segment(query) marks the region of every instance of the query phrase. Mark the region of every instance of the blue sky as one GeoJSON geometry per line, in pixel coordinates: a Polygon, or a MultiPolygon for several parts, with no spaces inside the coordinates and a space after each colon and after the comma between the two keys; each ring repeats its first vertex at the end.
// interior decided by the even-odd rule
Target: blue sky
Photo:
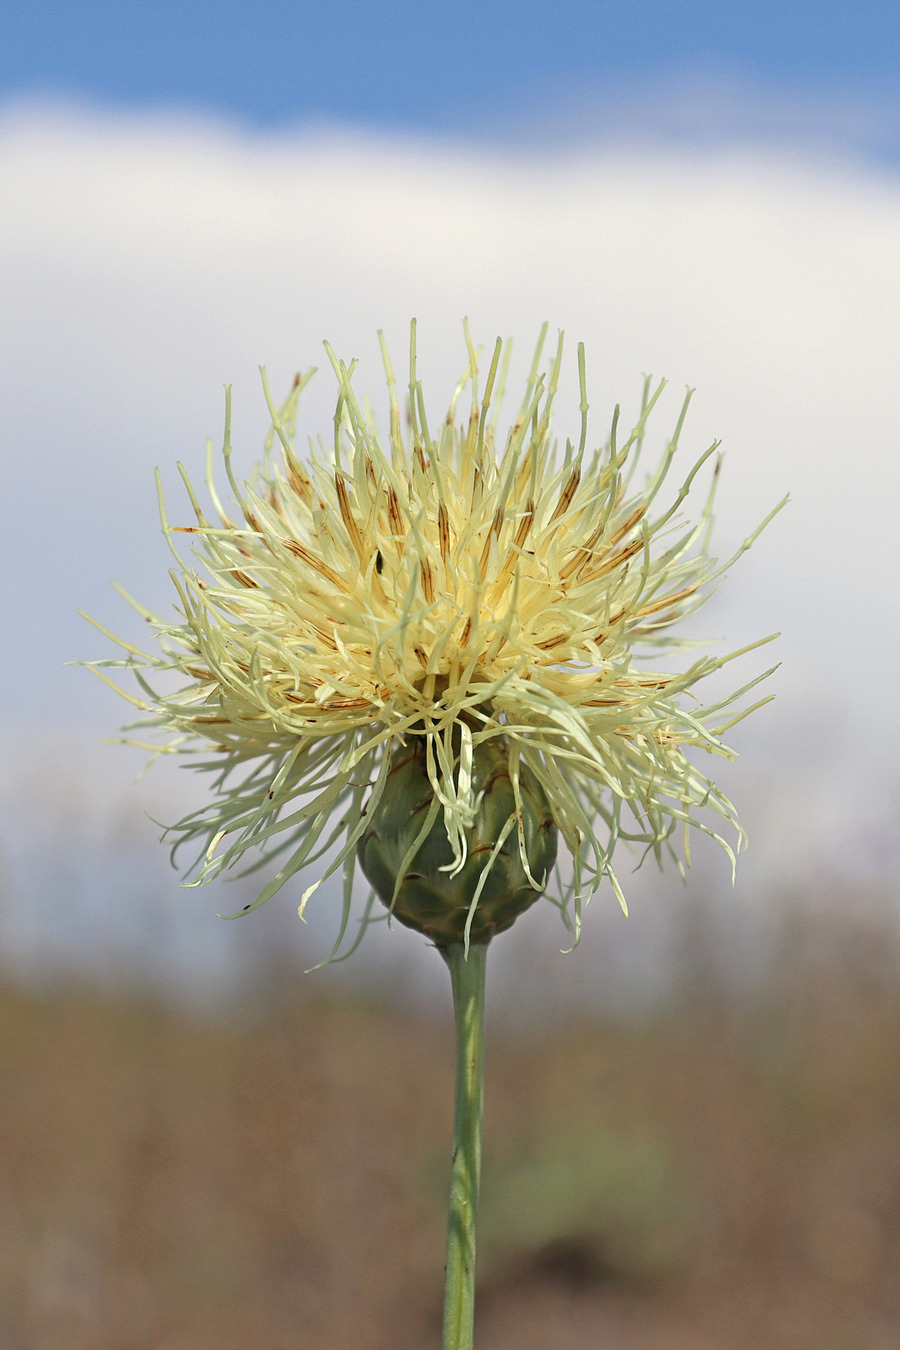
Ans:
{"type": "MultiPolygon", "coordinates": [[[[486,139],[559,125],[566,131],[583,120],[606,129],[646,123],[648,103],[653,130],[671,133],[673,121],[662,105],[690,101],[696,112],[685,130],[698,132],[697,98],[719,108],[725,90],[738,91],[724,122],[758,124],[760,104],[776,105],[770,133],[781,119],[796,127],[799,107],[811,108],[824,136],[850,136],[893,154],[898,149],[898,70],[900,66],[900,7],[895,3],[830,3],[826,0],[741,3],[575,0],[566,3],[435,3],[395,0],[377,5],[340,0],[324,4],[197,0],[193,3],[11,3],[7,0],[0,51],[0,101],[46,99],[78,102],[107,109],[165,109],[219,115],[255,129],[292,128],[314,121],[486,139]]],[[[712,110],[706,120],[714,125],[722,115],[712,110]]]]}

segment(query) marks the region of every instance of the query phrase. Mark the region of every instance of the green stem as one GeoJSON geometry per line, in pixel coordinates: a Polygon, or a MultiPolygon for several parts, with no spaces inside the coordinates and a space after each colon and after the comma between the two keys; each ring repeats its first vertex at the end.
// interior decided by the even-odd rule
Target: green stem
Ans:
{"type": "Polygon", "coordinates": [[[471,944],[466,955],[464,944],[457,942],[441,949],[451,973],[456,1031],[456,1092],[448,1230],[443,1339],[443,1350],[473,1350],[476,1235],[475,1229],[480,1177],[484,1065],[485,975],[487,944],[471,944]]]}

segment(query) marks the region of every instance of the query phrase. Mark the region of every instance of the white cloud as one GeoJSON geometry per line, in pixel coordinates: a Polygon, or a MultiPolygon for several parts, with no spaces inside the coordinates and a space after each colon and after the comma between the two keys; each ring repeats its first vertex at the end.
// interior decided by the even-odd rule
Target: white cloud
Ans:
{"type": "Polygon", "coordinates": [[[672,64],[640,73],[633,71],[599,82],[556,79],[534,92],[526,108],[520,99],[504,110],[498,109],[491,132],[521,146],[538,142],[555,149],[576,146],[580,152],[599,142],[652,149],[714,147],[733,152],[734,146],[754,146],[776,153],[792,148],[811,158],[841,155],[896,162],[900,139],[900,99],[885,81],[854,82],[794,71],[791,80],[764,75],[720,56],[677,60],[672,64]]]}
{"type": "MultiPolygon", "coordinates": [[[[655,424],[660,439],[671,429],[685,383],[698,387],[685,444],[697,450],[719,435],[728,454],[721,492],[721,550],[732,547],[788,489],[794,502],[737,568],[711,610],[708,627],[739,643],[780,627],[778,701],[744,737],[777,738],[785,757],[830,769],[897,752],[898,730],[891,693],[898,655],[896,586],[900,488],[900,178],[848,163],[823,165],[758,151],[600,151],[581,145],[566,159],[337,136],[253,139],[210,124],[112,119],[33,109],[8,112],[0,126],[0,283],[4,320],[0,348],[0,422],[5,500],[4,611],[13,659],[3,673],[8,731],[95,731],[113,726],[124,710],[83,672],[62,669],[67,658],[100,654],[105,646],[73,613],[82,604],[121,632],[138,630],[107,584],[113,576],[150,604],[168,605],[167,559],[155,517],[152,468],[161,464],[172,501],[180,500],[173,464],[178,457],[200,478],[205,436],[220,436],[223,381],[234,382],[237,439],[248,468],[266,425],[255,365],[265,362],[277,389],[297,368],[323,362],[320,339],[362,360],[357,384],[380,394],[375,328],[384,327],[401,368],[410,315],[419,319],[421,366],[433,407],[441,411],[463,363],[460,318],[466,313],[479,340],[514,333],[523,365],[542,319],[567,330],[571,362],[560,406],[559,431],[575,426],[575,342],[586,342],[594,437],[603,440],[614,401],[635,409],[643,370],[667,375],[675,388],[655,424]]],[[[329,436],[332,381],[324,370],[306,399],[308,429],[329,436]]]]}

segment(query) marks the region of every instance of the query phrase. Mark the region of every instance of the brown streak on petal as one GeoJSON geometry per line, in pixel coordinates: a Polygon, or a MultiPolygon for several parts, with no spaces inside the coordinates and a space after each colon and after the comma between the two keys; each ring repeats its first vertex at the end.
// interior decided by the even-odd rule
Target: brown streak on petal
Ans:
{"type": "Polygon", "coordinates": [[[513,572],[524,543],[534,519],[535,507],[533,500],[529,498],[526,507],[526,512],[519,524],[513,544],[507,550],[506,556],[491,587],[490,596],[492,600],[502,593],[507,579],[513,572]]]}
{"type": "Polygon", "coordinates": [[[422,559],[420,563],[420,569],[423,591],[425,597],[426,603],[430,605],[434,602],[434,587],[432,570],[431,565],[428,559],[422,559]]]}
{"type": "Polygon", "coordinates": [[[489,529],[483,548],[481,556],[479,560],[479,576],[484,579],[490,556],[491,543],[493,535],[493,531],[489,529]]]}
{"type": "Polygon", "coordinates": [[[302,466],[290,450],[284,449],[284,459],[288,481],[292,489],[301,499],[307,507],[312,505],[312,496],[311,481],[302,466]]]}
{"type": "Polygon", "coordinates": [[[597,633],[593,640],[595,643],[601,643],[608,637],[611,630],[616,627],[626,614],[626,609],[622,608],[615,615],[611,616],[607,623],[607,627],[597,633]]]}
{"type": "Polygon", "coordinates": [[[594,581],[623,567],[637,554],[643,550],[644,544],[641,538],[633,541],[618,552],[609,557],[598,566],[588,569],[582,579],[586,582],[594,581]]]}
{"type": "Polygon", "coordinates": [[[635,612],[635,617],[644,617],[650,614],[656,613],[672,607],[692,595],[698,590],[701,583],[697,582],[681,590],[642,607],[635,612]]]}
{"type": "Polygon", "coordinates": [[[330,699],[320,703],[301,695],[286,691],[282,696],[284,700],[298,706],[307,708],[312,714],[366,708],[370,706],[370,700],[363,698],[342,698],[330,699]]]}
{"type": "Polygon", "coordinates": [[[310,626],[317,637],[327,646],[333,651],[338,651],[337,644],[334,639],[333,635],[329,633],[319,625],[310,622],[310,626]]]}
{"type": "Polygon", "coordinates": [[[607,548],[614,547],[623,538],[640,522],[648,508],[646,501],[638,506],[606,541],[607,548]]]}
{"type": "Polygon", "coordinates": [[[334,544],[336,541],[329,522],[329,511],[324,501],[319,498],[318,511],[313,512],[314,525],[317,533],[322,535],[334,544]]]}
{"type": "Polygon", "coordinates": [[[413,649],[415,655],[425,671],[428,665],[428,658],[422,647],[420,645],[416,644],[413,649]]]}
{"type": "Polygon", "coordinates": [[[530,481],[531,473],[531,467],[532,451],[529,447],[518,473],[516,481],[516,492],[517,496],[521,494],[530,481]]]}
{"type": "Polygon", "coordinates": [[[399,503],[395,490],[392,485],[388,484],[388,509],[391,531],[401,541],[405,535],[399,503]]]}
{"type": "Polygon", "coordinates": [[[518,527],[514,542],[516,548],[521,548],[524,543],[533,522],[535,511],[535,505],[533,500],[529,498],[526,505],[526,511],[524,516],[518,527]]]}
{"type": "Polygon", "coordinates": [[[450,544],[450,535],[448,514],[445,505],[441,502],[438,512],[438,524],[441,556],[446,568],[449,566],[450,544]]]}
{"type": "Polygon", "coordinates": [[[492,537],[499,538],[503,527],[505,516],[502,507],[498,507],[494,514],[489,531],[484,544],[479,564],[480,574],[484,578],[490,555],[492,537]]]}
{"type": "Polygon", "coordinates": [[[589,537],[560,570],[560,577],[566,581],[572,574],[581,570],[593,555],[594,547],[602,533],[602,523],[599,523],[589,537]]]}
{"type": "Polygon", "coordinates": [[[538,649],[547,651],[565,643],[570,640],[571,634],[566,632],[544,640],[535,644],[538,649]]]}
{"type": "Polygon", "coordinates": [[[345,483],[343,477],[339,474],[335,474],[335,484],[340,512],[352,544],[360,561],[363,562],[365,551],[362,536],[357,523],[352,513],[345,483]]]}
{"type": "Polygon", "coordinates": [[[288,482],[293,491],[304,503],[307,507],[311,505],[312,497],[311,490],[308,481],[302,480],[288,465],[287,474],[288,482]]]}
{"type": "Polygon", "coordinates": [[[314,556],[305,546],[295,539],[285,538],[281,542],[290,552],[314,569],[327,579],[344,594],[349,594],[350,590],[343,578],[324,562],[314,556]]]}
{"type": "Polygon", "coordinates": [[[580,483],[581,473],[580,468],[576,465],[572,470],[568,480],[548,524],[552,524],[567,511],[580,483]]]}
{"type": "Polygon", "coordinates": [[[243,586],[247,588],[255,589],[259,587],[258,583],[240,569],[231,569],[231,576],[243,586]]]}

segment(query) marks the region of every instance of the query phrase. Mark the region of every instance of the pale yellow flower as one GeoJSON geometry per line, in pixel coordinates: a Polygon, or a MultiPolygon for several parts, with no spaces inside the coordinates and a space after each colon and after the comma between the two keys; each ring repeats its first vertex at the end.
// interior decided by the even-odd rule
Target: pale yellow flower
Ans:
{"type": "Polygon", "coordinates": [[[638,423],[623,437],[617,408],[605,447],[589,449],[583,348],[578,350],[582,419],[576,442],[558,454],[551,439],[551,413],[561,365],[562,338],[546,375],[540,375],[540,343],[517,417],[501,436],[495,411],[505,373],[498,339],[480,398],[476,357],[467,334],[468,366],[440,423],[430,429],[416,369],[413,327],[406,431],[384,342],[391,420],[386,443],[356,399],[349,369],[326,346],[339,386],[332,453],[315,448],[303,459],[294,446],[300,377],[280,411],[268,400],[273,424],[263,463],[245,485],[234,477],[228,403],[223,457],[235,508],[222,504],[207,470],[212,517],[201,506],[183,472],[197,523],[164,527],[178,560],[178,613],[168,621],[136,606],[154,626],[161,651],[145,653],[121,641],[125,656],[92,664],[133,669],[145,696],[133,701],[149,716],[134,725],[161,733],[162,750],[195,756],[195,767],[212,775],[213,801],[170,829],[177,844],[200,844],[193,885],[217,875],[254,849],[252,867],[278,857],[280,865],[249,910],[269,899],[289,878],[327,855],[327,867],[304,894],[300,910],[323,877],[343,868],[344,906],[337,948],[347,929],[357,845],[386,784],[393,748],[408,738],[424,738],[427,773],[457,866],[478,806],[472,784],[473,755],[481,743],[500,740],[515,789],[522,764],[540,781],[571,860],[571,879],[557,875],[553,897],[577,938],[583,904],[606,877],[625,906],[612,858],[619,839],[684,864],[688,826],[714,835],[732,859],[743,838],[732,805],[695,763],[699,751],[732,757],[721,735],[751,709],[734,706],[764,675],[705,707],[695,692],[703,679],[746,650],[692,660],[680,671],[656,665],[660,655],[696,645],[670,630],[700,605],[727,567],[708,557],[717,445],[702,454],[664,505],[662,487],[676,458],[690,393],[656,467],[643,476],[640,459],[646,424],[663,387],[646,380],[638,423]],[[713,479],[696,523],[685,523],[681,505],[707,463],[713,479]],[[732,845],[703,818],[710,809],[733,828],[732,845]],[[176,544],[191,535],[196,562],[182,562],[176,544]]]}

